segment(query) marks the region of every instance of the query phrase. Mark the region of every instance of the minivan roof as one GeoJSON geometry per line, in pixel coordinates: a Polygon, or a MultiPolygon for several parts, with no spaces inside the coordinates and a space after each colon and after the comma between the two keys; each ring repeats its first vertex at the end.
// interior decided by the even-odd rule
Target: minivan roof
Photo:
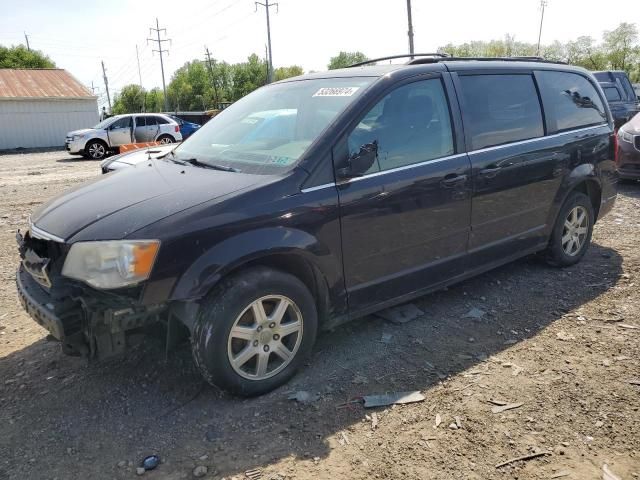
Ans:
{"type": "Polygon", "coordinates": [[[484,60],[449,60],[444,58],[432,63],[412,64],[402,64],[368,65],[338,69],[321,72],[316,72],[283,80],[277,83],[311,79],[320,79],[354,77],[380,77],[390,74],[399,74],[406,76],[433,71],[458,71],[481,70],[485,72],[491,70],[501,71],[510,70],[550,70],[576,72],[584,74],[588,71],[581,67],[555,63],[534,61],[484,60]]]}

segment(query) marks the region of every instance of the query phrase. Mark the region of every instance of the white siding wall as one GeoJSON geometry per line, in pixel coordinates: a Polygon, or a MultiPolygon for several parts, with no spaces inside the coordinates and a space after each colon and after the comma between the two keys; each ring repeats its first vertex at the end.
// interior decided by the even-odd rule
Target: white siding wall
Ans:
{"type": "Polygon", "coordinates": [[[98,123],[97,99],[33,100],[10,100],[0,99],[0,150],[4,149],[63,146],[66,134],[73,130],[90,127],[98,123]]]}

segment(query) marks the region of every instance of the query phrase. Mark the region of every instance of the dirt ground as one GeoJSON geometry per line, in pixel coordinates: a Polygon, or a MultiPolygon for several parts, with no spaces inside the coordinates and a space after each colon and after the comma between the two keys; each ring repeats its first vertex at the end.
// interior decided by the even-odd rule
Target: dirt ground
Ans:
{"type": "Polygon", "coordinates": [[[192,363],[187,344],[165,359],[162,342],[154,338],[120,358],[88,367],[83,360],[64,356],[56,343],[45,340],[46,333],[23,312],[16,297],[14,278],[18,260],[14,231],[26,225],[29,212],[46,199],[100,172],[97,162],[73,160],[64,152],[0,155],[0,479],[136,479],[136,468],[147,454],[159,454],[163,463],[143,476],[152,479],[193,479],[195,467],[206,467],[204,478],[323,479],[640,479],[640,184],[621,184],[616,209],[596,225],[593,244],[582,263],[564,270],[548,267],[531,257],[413,302],[426,314],[401,326],[373,317],[365,318],[320,337],[309,365],[287,385],[258,399],[236,399],[202,383],[192,363]],[[346,403],[367,394],[419,390],[426,396],[421,403],[365,410],[360,403],[346,403]],[[288,399],[290,392],[305,391],[318,396],[307,404],[288,399]],[[492,400],[523,405],[494,414],[492,400]],[[506,460],[535,453],[545,455],[496,467],[506,460]],[[486,313],[480,319],[465,316],[473,307],[486,313]],[[604,464],[615,476],[603,476],[604,464]]]}

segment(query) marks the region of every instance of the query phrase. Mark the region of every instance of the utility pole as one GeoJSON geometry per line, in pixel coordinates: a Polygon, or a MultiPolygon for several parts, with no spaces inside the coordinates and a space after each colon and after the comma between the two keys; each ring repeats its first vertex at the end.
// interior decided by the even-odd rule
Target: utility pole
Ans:
{"type": "Polygon", "coordinates": [[[27,50],[30,51],[29,39],[27,34],[25,33],[27,32],[23,32],[25,37],[26,42],[27,50]]]}
{"type": "Polygon", "coordinates": [[[95,95],[95,90],[96,90],[99,88],[94,86],[94,82],[92,80],[91,85],[92,94],[95,95]]]}
{"type": "Polygon", "coordinates": [[[105,68],[104,61],[101,61],[102,68],[103,72],[103,76],[105,87],[108,103],[109,109],[109,113],[111,113],[112,108],[111,103],[108,84],[108,81],[105,68]]]}
{"type": "Polygon", "coordinates": [[[269,58],[268,53],[267,46],[265,43],[265,63],[267,67],[266,70],[266,82],[269,83],[269,70],[270,72],[269,65],[269,58]]]}
{"type": "Polygon", "coordinates": [[[268,48],[268,78],[267,83],[271,83],[273,79],[273,72],[272,51],[271,42],[270,25],[270,21],[269,8],[275,6],[278,13],[278,3],[274,3],[270,4],[269,0],[265,0],[265,3],[257,2],[255,2],[256,13],[258,5],[265,7],[266,15],[267,26],[268,48]]]}
{"type": "Polygon", "coordinates": [[[539,34],[537,46],[537,51],[536,55],[539,56],[540,54],[541,35],[543,23],[545,7],[548,5],[547,0],[542,0],[540,1],[541,9],[541,14],[539,30],[539,34]]]}
{"type": "Polygon", "coordinates": [[[217,109],[218,108],[219,98],[216,83],[213,72],[213,67],[210,52],[207,46],[205,44],[205,53],[207,60],[210,77],[214,91],[215,101],[215,108],[217,109]]]}
{"type": "Polygon", "coordinates": [[[150,28],[150,35],[154,30],[157,35],[157,39],[149,38],[148,37],[147,41],[158,42],[158,50],[151,50],[154,52],[158,52],[160,57],[160,62],[162,78],[163,89],[164,99],[164,110],[168,112],[168,107],[166,89],[164,70],[163,63],[163,52],[168,54],[168,50],[164,50],[162,47],[162,42],[171,42],[171,39],[160,39],[160,32],[163,30],[166,36],[166,29],[164,28],[160,29],[158,20],[156,17],[156,28],[150,28]]]}
{"type": "Polygon", "coordinates": [[[139,58],[139,54],[137,44],[136,45],[136,50],[137,62],[139,77],[139,83],[143,97],[143,101],[142,110],[143,114],[146,110],[146,95],[143,88],[142,83],[140,64],[139,58]]]}
{"type": "Polygon", "coordinates": [[[414,57],[414,37],[412,21],[412,15],[411,0],[407,0],[407,4],[408,26],[409,49],[409,51],[412,60],[414,57]]]}

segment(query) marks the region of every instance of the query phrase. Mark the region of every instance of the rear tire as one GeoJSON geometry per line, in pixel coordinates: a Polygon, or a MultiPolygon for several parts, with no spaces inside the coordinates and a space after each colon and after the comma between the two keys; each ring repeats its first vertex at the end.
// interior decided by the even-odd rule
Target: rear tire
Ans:
{"type": "Polygon", "coordinates": [[[158,137],[157,141],[162,144],[170,144],[175,143],[175,141],[173,137],[169,135],[160,135],[162,136],[158,137]]]}
{"type": "Polygon", "coordinates": [[[559,212],[545,255],[547,263],[553,266],[564,267],[573,265],[579,262],[585,254],[590,244],[592,235],[595,216],[593,206],[589,197],[581,192],[573,192],[568,197],[559,212]]]}
{"type": "Polygon", "coordinates": [[[103,141],[99,140],[90,140],[85,146],[85,158],[96,160],[101,160],[107,156],[108,151],[108,147],[103,141]]]}
{"type": "Polygon", "coordinates": [[[299,279],[289,274],[263,267],[257,267],[237,274],[226,280],[207,296],[199,309],[191,339],[194,360],[204,378],[210,383],[237,395],[254,396],[266,393],[287,382],[295,373],[311,352],[317,334],[317,314],[313,296],[299,279]]]}

